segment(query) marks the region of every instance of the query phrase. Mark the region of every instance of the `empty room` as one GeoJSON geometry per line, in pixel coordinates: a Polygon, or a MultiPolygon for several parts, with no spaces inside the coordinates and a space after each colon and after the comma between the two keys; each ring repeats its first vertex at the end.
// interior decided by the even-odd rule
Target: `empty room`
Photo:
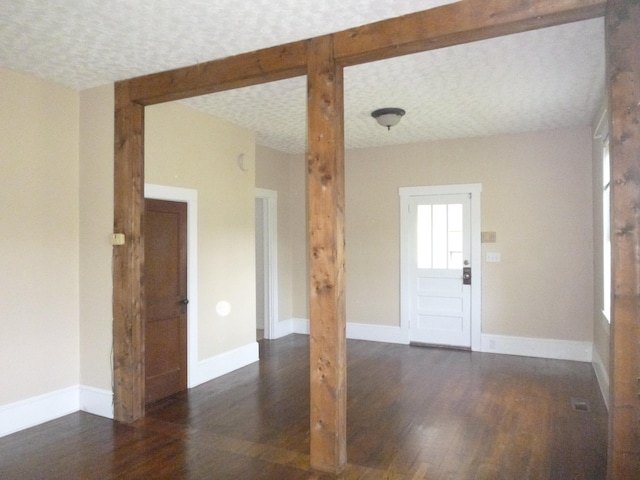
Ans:
{"type": "Polygon", "coordinates": [[[638,87],[639,6],[632,1],[421,1],[370,6],[357,2],[262,2],[250,5],[205,2],[112,4],[58,0],[45,7],[34,1],[11,2],[0,8],[0,102],[3,225],[0,353],[6,366],[0,378],[0,477],[16,478],[635,478],[639,467],[638,415],[637,220],[638,87]]]}

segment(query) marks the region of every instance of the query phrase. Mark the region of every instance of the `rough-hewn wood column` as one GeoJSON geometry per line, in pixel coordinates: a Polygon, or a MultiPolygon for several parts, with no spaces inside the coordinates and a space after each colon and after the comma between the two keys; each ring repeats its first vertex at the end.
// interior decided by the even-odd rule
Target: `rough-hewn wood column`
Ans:
{"type": "Polygon", "coordinates": [[[307,181],[310,292],[310,433],[311,439],[310,452],[312,468],[338,474],[346,464],[346,344],[344,256],[344,147],[343,118],[343,69],[333,60],[333,42],[330,36],[311,39],[309,49],[308,74],[308,170],[307,181]]]}
{"type": "Polygon", "coordinates": [[[606,20],[607,69],[609,85],[611,176],[612,212],[613,299],[612,306],[610,378],[611,400],[609,429],[608,479],[640,479],[640,116],[640,50],[637,43],[640,38],[640,3],[636,0],[610,0],[607,5],[606,20]]]}
{"type": "Polygon", "coordinates": [[[144,375],[143,352],[144,317],[143,272],[144,250],[142,240],[142,217],[144,206],[144,158],[143,153],[144,107],[130,100],[129,83],[115,84],[115,152],[114,175],[114,233],[125,233],[126,241],[124,245],[113,247],[113,307],[114,419],[125,422],[131,422],[144,416],[144,375]]]}

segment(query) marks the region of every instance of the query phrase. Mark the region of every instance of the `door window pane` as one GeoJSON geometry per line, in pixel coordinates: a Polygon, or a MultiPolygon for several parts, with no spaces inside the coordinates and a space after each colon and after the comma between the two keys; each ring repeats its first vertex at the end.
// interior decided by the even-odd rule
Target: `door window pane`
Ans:
{"type": "Polygon", "coordinates": [[[425,269],[431,268],[438,269],[461,269],[463,261],[463,240],[462,223],[463,208],[462,204],[444,204],[426,205],[417,206],[417,258],[418,268],[425,269]]]}
{"type": "Polygon", "coordinates": [[[432,242],[433,246],[432,259],[433,268],[442,269],[446,269],[448,261],[447,246],[448,242],[447,227],[447,205],[433,205],[432,242]]]}
{"type": "Polygon", "coordinates": [[[447,231],[448,235],[448,269],[461,269],[463,261],[463,218],[462,220],[463,212],[462,204],[448,204],[448,227],[447,231]]]}
{"type": "Polygon", "coordinates": [[[432,268],[431,259],[431,222],[431,205],[418,205],[417,214],[417,258],[418,268],[423,269],[432,268]]]}

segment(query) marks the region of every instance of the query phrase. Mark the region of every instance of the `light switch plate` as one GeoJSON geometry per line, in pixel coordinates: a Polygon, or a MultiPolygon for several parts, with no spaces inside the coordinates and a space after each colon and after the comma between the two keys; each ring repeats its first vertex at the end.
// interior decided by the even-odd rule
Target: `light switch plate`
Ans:
{"type": "Polygon", "coordinates": [[[481,232],[481,243],[495,243],[496,241],[496,232],[490,231],[483,231],[485,232],[481,232]]]}
{"type": "Polygon", "coordinates": [[[500,262],[501,260],[501,254],[498,252],[488,252],[486,255],[486,261],[489,262],[500,262]]]}
{"type": "Polygon", "coordinates": [[[113,246],[124,245],[125,243],[125,234],[123,233],[113,233],[111,236],[111,243],[113,246]]]}

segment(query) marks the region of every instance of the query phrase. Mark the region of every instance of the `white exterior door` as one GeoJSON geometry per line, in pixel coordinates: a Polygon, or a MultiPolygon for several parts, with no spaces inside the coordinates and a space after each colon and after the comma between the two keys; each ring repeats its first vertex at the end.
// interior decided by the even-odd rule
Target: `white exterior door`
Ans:
{"type": "Polygon", "coordinates": [[[471,291],[474,287],[473,268],[478,262],[473,262],[472,197],[472,193],[447,193],[445,189],[436,189],[437,193],[424,195],[413,194],[404,198],[403,245],[402,274],[403,318],[408,331],[410,342],[415,343],[471,348],[473,327],[472,320],[473,304],[471,291]]]}

